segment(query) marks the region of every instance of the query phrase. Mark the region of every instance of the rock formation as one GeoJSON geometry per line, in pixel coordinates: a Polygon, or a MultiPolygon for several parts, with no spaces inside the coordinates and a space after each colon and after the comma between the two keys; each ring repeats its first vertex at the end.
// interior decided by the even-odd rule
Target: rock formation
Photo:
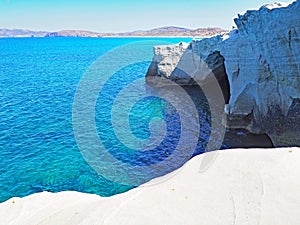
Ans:
{"type": "Polygon", "coordinates": [[[182,85],[191,85],[197,82],[202,84],[211,77],[215,76],[220,84],[227,103],[225,109],[227,116],[226,125],[231,128],[245,128],[254,133],[268,133],[275,146],[300,145],[300,38],[300,1],[298,0],[290,4],[276,3],[262,6],[259,10],[248,11],[243,15],[239,15],[235,20],[237,28],[228,33],[192,42],[187,47],[183,45],[167,46],[158,46],[154,48],[154,58],[147,75],[147,80],[151,83],[151,77],[162,77],[170,79],[182,85]],[[230,94],[226,89],[230,90],[230,94]]]}

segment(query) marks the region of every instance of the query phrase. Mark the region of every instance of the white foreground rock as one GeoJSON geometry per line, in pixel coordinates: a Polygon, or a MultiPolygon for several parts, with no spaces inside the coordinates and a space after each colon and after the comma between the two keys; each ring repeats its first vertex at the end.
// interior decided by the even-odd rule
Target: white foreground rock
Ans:
{"type": "Polygon", "coordinates": [[[98,196],[73,192],[64,192],[53,194],[44,192],[23,198],[14,198],[0,204],[0,225],[7,225],[126,225],[198,225],[202,224],[209,225],[261,225],[298,225],[300,220],[300,148],[287,148],[285,149],[241,149],[220,151],[217,158],[208,170],[203,172],[199,172],[201,161],[205,155],[201,155],[194,158],[172,176],[167,179],[163,177],[152,181],[145,186],[130,191],[126,193],[108,198],[102,198],[98,196]]]}

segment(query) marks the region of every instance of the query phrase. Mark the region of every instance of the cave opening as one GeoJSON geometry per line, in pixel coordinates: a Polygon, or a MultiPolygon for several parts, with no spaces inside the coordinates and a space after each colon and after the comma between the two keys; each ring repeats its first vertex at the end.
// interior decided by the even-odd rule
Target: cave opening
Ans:
{"type": "MultiPolygon", "coordinates": [[[[271,138],[265,133],[260,134],[256,134],[252,133],[246,129],[244,127],[241,123],[245,121],[239,121],[239,123],[232,127],[230,126],[226,126],[226,131],[225,136],[223,142],[223,146],[226,150],[226,148],[247,148],[251,147],[264,148],[270,148],[274,147],[271,138]]],[[[230,92],[231,88],[230,89],[230,84],[226,70],[225,63],[225,58],[221,55],[220,51],[215,51],[208,55],[205,61],[208,66],[212,72],[220,87],[224,98],[224,103],[228,105],[231,96],[230,92]]],[[[209,85],[210,88],[214,88],[213,82],[212,85],[209,85]]],[[[246,117],[242,120],[247,119],[246,117]]],[[[238,74],[235,75],[238,76],[238,74]]]]}
{"type": "Polygon", "coordinates": [[[205,61],[208,66],[212,72],[218,83],[222,91],[223,96],[224,98],[225,104],[228,104],[230,99],[230,85],[228,77],[226,70],[225,63],[225,58],[221,55],[220,51],[216,51],[208,55],[205,61]]]}

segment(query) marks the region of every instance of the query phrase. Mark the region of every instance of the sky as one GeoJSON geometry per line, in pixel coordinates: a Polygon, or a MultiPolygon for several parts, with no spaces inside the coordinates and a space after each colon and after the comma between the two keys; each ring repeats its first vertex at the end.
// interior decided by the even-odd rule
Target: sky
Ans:
{"type": "MultiPolygon", "coordinates": [[[[175,0],[93,0],[0,0],[0,28],[40,30],[45,31],[56,31],[68,29],[85,30],[100,32],[121,32],[139,30],[145,30],[165,26],[176,26],[194,29],[202,27],[220,27],[225,29],[229,29],[234,25],[233,20],[240,13],[244,12],[248,9],[257,9],[261,6],[267,3],[272,3],[276,0],[175,0]]],[[[282,2],[292,2],[283,0],[282,2]]]]}

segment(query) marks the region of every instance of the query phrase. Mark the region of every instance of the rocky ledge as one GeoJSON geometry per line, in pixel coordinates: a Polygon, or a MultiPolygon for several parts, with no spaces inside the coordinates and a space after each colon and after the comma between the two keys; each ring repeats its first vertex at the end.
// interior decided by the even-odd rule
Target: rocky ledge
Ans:
{"type": "Polygon", "coordinates": [[[54,225],[58,224],[69,225],[114,225],[118,224],[127,225],[139,225],[143,224],[154,225],[166,224],[179,225],[197,225],[201,224],[210,225],[220,224],[225,225],[257,225],[261,224],[284,225],[295,225],[300,223],[300,194],[299,190],[300,182],[300,148],[295,148],[278,149],[237,149],[218,152],[218,156],[208,170],[200,171],[200,166],[206,158],[215,152],[203,154],[195,157],[189,161],[181,168],[171,174],[155,179],[144,185],[125,193],[108,198],[104,198],[95,195],[72,192],[49,193],[47,192],[39,193],[23,198],[13,198],[0,204],[0,225],[54,225]]]}
{"type": "Polygon", "coordinates": [[[267,133],[275,146],[300,145],[300,47],[300,1],[298,0],[290,4],[279,3],[264,5],[258,10],[249,11],[235,19],[236,29],[224,34],[192,42],[186,45],[182,43],[177,45],[159,46],[154,47],[154,57],[146,77],[148,82],[163,85],[163,78],[169,79],[181,85],[193,85],[197,83],[203,85],[208,80],[213,77],[217,78],[223,92],[226,104],[225,109],[227,116],[225,123],[228,128],[245,128],[254,133],[267,133]]]}

